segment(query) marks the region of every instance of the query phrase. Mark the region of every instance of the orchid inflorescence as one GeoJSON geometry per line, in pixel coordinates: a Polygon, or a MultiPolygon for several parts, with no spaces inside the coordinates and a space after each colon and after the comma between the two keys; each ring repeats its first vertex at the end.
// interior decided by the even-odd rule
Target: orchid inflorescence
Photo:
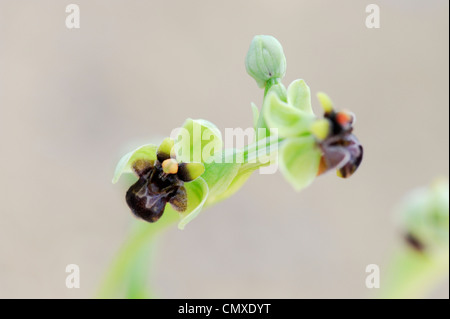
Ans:
{"type": "Polygon", "coordinates": [[[171,214],[177,212],[182,216],[178,228],[183,228],[188,222],[195,218],[204,206],[209,206],[228,197],[237,191],[255,170],[268,165],[259,155],[262,149],[266,150],[265,155],[276,159],[280,170],[286,179],[296,190],[301,190],[311,184],[317,176],[334,169],[340,177],[347,178],[354,173],[362,161],[363,149],[361,145],[353,134],[354,115],[348,111],[335,111],[332,102],[326,94],[319,93],[318,98],[325,115],[319,119],[312,110],[310,89],[303,79],[295,80],[286,88],[281,82],[286,70],[286,60],[281,45],[273,36],[254,36],[245,61],[247,71],[256,81],[259,87],[264,88],[264,98],[261,110],[252,103],[255,134],[255,142],[241,149],[224,150],[221,133],[215,125],[205,120],[188,119],[181,129],[189,134],[187,147],[180,152],[178,144],[186,142],[181,133],[166,139],[159,146],[152,144],[142,146],[124,156],[117,165],[113,182],[116,182],[123,173],[134,173],[138,179],[129,189],[126,194],[126,201],[134,215],[148,222],[155,222],[166,212],[171,214]],[[201,132],[202,137],[206,135],[210,138],[206,144],[194,134],[195,130],[201,132]],[[192,156],[192,151],[200,152],[201,156],[192,156]],[[240,161],[232,160],[239,156],[244,160],[240,161]]]}

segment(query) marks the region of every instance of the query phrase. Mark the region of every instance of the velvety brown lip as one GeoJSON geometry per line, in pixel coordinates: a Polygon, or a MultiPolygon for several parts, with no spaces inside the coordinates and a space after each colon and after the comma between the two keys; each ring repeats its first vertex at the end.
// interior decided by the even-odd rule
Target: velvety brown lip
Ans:
{"type": "Polygon", "coordinates": [[[139,175],[139,180],[129,188],[126,194],[126,202],[135,216],[149,222],[153,223],[160,219],[167,203],[171,204],[175,210],[182,212],[186,210],[187,204],[187,198],[186,191],[184,187],[184,181],[179,178],[177,174],[168,174],[164,172],[161,162],[158,159],[153,165],[147,162],[147,167],[143,167],[142,162],[137,165],[139,169],[134,171],[139,175]]]}

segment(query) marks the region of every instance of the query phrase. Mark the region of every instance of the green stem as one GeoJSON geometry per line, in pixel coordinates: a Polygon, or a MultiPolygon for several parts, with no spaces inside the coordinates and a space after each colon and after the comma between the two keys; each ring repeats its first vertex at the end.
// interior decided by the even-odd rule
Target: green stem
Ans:
{"type": "MultiPolygon", "coordinates": [[[[263,114],[264,102],[264,100],[271,87],[275,84],[276,84],[280,83],[280,79],[276,78],[270,78],[272,79],[268,80],[265,86],[264,95],[263,101],[260,114],[257,122],[256,129],[256,130],[259,128],[268,128],[265,122],[263,114]]],[[[259,132],[258,131],[254,133],[256,134],[259,132]]],[[[256,139],[258,140],[258,136],[256,139]]]]}
{"type": "Polygon", "coordinates": [[[145,298],[151,295],[147,287],[148,283],[147,276],[149,268],[153,242],[163,231],[178,220],[176,214],[166,214],[156,223],[152,224],[137,222],[134,224],[131,233],[119,251],[112,263],[102,283],[98,293],[98,298],[145,298]]]}
{"type": "Polygon", "coordinates": [[[271,87],[275,84],[276,84],[280,83],[280,79],[278,78],[272,78],[268,80],[265,86],[264,94],[264,98],[265,98],[271,87]]]}
{"type": "Polygon", "coordinates": [[[282,141],[282,139],[272,136],[270,136],[265,138],[248,145],[244,149],[244,162],[247,163],[254,161],[260,162],[259,158],[263,155],[270,157],[277,155],[277,151],[282,141]]]}

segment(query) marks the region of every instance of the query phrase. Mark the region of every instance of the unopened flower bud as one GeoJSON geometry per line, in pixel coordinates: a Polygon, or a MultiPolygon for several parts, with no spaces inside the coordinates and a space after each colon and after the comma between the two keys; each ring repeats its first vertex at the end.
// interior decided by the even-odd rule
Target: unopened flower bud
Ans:
{"type": "Polygon", "coordinates": [[[257,35],[253,39],[246,57],[245,63],[248,74],[255,79],[259,87],[264,87],[269,79],[275,78],[275,79],[284,77],[286,70],[286,61],[282,47],[278,40],[271,36],[265,35],[257,35]]]}

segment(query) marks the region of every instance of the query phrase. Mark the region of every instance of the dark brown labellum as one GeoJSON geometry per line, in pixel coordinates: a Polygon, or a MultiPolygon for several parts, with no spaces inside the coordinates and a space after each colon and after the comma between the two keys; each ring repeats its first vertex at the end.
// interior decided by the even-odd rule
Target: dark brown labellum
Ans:
{"type": "Polygon", "coordinates": [[[160,145],[157,150],[155,160],[136,160],[132,166],[133,170],[139,178],[138,181],[129,188],[126,194],[126,202],[135,216],[149,222],[155,222],[160,219],[165,209],[167,203],[171,204],[174,210],[181,212],[187,211],[187,191],[183,183],[193,181],[204,172],[204,167],[202,163],[179,163],[176,159],[176,155],[171,153],[175,142],[170,138],[166,138],[160,145]]]}
{"type": "Polygon", "coordinates": [[[163,214],[166,204],[170,203],[175,210],[182,212],[186,210],[187,204],[187,196],[183,181],[175,174],[166,174],[163,170],[160,162],[156,161],[153,165],[149,165],[144,169],[142,165],[138,165],[139,169],[135,171],[139,176],[139,180],[129,188],[126,194],[126,200],[128,205],[135,216],[149,222],[156,222],[163,214]]]}
{"type": "Polygon", "coordinates": [[[346,178],[352,175],[357,169],[362,162],[363,154],[363,148],[356,137],[352,132],[353,117],[347,113],[331,111],[332,112],[325,113],[325,118],[329,120],[330,124],[330,131],[327,138],[326,138],[319,144],[323,154],[320,165],[319,174],[320,174],[331,169],[337,169],[340,176],[346,178]]]}

